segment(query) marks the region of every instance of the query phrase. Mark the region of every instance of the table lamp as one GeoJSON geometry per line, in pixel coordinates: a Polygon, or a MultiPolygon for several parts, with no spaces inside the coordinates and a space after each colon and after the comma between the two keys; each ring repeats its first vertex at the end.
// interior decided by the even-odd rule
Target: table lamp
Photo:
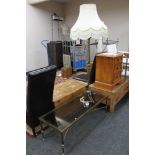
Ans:
{"type": "MultiPolygon", "coordinates": [[[[104,23],[99,17],[97,11],[96,4],[82,4],[81,6],[80,4],[80,9],[78,18],[76,22],[71,29],[70,36],[71,39],[74,40],[80,40],[78,39],[84,40],[88,40],[88,61],[87,65],[88,69],[90,66],[90,38],[93,38],[99,41],[98,42],[97,48],[100,53],[102,50],[102,39],[103,37],[107,38],[108,36],[108,31],[107,27],[104,23]]],[[[88,70],[88,87],[89,85],[90,73],[90,69],[89,69],[88,70]]]]}

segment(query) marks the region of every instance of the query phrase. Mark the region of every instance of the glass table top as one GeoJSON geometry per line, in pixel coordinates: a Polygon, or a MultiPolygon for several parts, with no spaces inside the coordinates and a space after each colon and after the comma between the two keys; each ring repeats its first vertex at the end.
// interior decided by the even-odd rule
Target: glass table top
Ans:
{"type": "Polygon", "coordinates": [[[74,99],[67,103],[58,107],[51,111],[45,114],[39,118],[40,121],[53,128],[54,128],[60,132],[64,132],[65,131],[69,128],[75,123],[79,120],[85,115],[95,108],[95,107],[101,103],[106,102],[106,96],[103,95],[99,93],[95,92],[93,92],[92,95],[94,102],[91,102],[90,98],[88,99],[86,94],[80,95],[74,98],[74,99]],[[85,97],[85,101],[84,99],[85,97]]]}

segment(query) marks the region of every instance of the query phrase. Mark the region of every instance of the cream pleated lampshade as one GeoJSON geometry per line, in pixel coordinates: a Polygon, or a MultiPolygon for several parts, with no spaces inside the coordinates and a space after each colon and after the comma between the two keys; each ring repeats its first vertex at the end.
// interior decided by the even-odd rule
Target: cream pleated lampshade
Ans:
{"type": "Polygon", "coordinates": [[[71,39],[75,40],[79,39],[86,40],[91,37],[91,38],[98,39],[102,38],[103,37],[108,37],[108,29],[106,25],[104,23],[99,17],[97,11],[96,4],[82,4],[84,5],[80,5],[80,11],[79,16],[76,22],[71,29],[70,36],[71,39]]]}

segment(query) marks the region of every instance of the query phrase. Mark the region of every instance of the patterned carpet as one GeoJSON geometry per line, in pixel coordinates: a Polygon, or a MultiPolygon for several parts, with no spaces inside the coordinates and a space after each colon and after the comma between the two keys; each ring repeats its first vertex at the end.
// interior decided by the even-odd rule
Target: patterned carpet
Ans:
{"type": "Polygon", "coordinates": [[[55,81],[55,85],[67,80],[68,80],[68,78],[64,78],[60,76],[56,76],[55,81]]]}
{"type": "MultiPolygon", "coordinates": [[[[56,72],[55,85],[61,83],[61,82],[65,81],[70,78],[64,78],[62,76],[61,70],[59,70],[56,72]]],[[[71,77],[70,77],[71,78],[71,77]]]]}

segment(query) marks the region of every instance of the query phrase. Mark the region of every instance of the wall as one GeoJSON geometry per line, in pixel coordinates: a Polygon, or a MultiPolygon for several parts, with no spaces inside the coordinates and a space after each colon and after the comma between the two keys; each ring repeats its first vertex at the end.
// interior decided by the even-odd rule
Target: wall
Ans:
{"type": "MultiPolygon", "coordinates": [[[[45,48],[41,45],[41,41],[45,39],[50,40],[52,40],[52,33],[51,14],[53,14],[55,11],[58,15],[62,16],[63,14],[63,5],[55,2],[45,2],[35,5],[29,5],[27,2],[26,7],[26,71],[29,71],[38,68],[42,67],[47,66],[48,63],[47,58],[47,53],[45,48]]],[[[57,24],[55,21],[54,26],[54,31],[53,40],[57,40],[58,38],[57,28],[57,24]]]]}
{"type": "MultiPolygon", "coordinates": [[[[100,17],[108,27],[109,31],[109,38],[113,40],[115,40],[119,39],[118,51],[119,50],[128,50],[129,44],[129,7],[128,0],[74,0],[65,4],[65,11],[64,9],[65,17],[65,21],[67,25],[71,28],[74,24],[76,21],[79,14],[79,6],[82,4],[91,3],[95,3],[97,6],[97,10],[100,17]]],[[[94,53],[95,47],[91,48],[91,57],[95,56],[94,55],[94,53]]],[[[91,21],[91,16],[90,19],[91,21]]]]}
{"type": "MultiPolygon", "coordinates": [[[[61,16],[65,16],[65,24],[69,26],[71,28],[76,21],[79,13],[79,7],[81,4],[88,3],[95,3],[97,6],[98,13],[100,17],[105,23],[108,27],[109,31],[109,35],[110,39],[115,39],[119,38],[119,43],[118,50],[128,50],[129,44],[129,16],[128,18],[129,11],[128,13],[129,8],[128,4],[128,0],[73,0],[71,1],[66,3],[46,2],[35,5],[31,5],[27,4],[26,7],[26,64],[26,69],[27,71],[35,69],[41,67],[45,66],[48,64],[47,59],[47,55],[46,50],[41,44],[42,39],[52,40],[52,30],[51,15],[55,12],[61,16]]],[[[55,21],[54,25],[54,29],[53,40],[58,40],[57,24],[55,21]]],[[[96,50],[95,46],[91,46],[91,58],[92,60],[96,50]]]]}

